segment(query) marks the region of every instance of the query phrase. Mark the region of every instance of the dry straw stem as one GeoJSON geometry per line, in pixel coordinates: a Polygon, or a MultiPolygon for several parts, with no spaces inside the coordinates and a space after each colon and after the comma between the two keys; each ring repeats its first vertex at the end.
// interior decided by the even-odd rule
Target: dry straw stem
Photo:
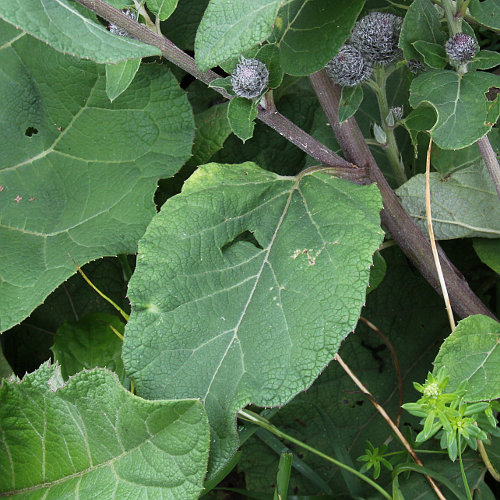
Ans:
{"type": "MultiPolygon", "coordinates": [[[[417,464],[423,467],[423,464],[409,443],[381,405],[379,404],[371,393],[354,374],[338,354],[336,354],[334,358],[340,365],[357,386],[368,398],[372,403],[376,409],[386,421],[398,438],[417,464]]],[[[439,499],[443,500],[447,500],[437,485],[430,476],[424,475],[439,499]]]]}
{"type": "Polygon", "coordinates": [[[426,212],[429,237],[432,250],[433,256],[441,287],[442,293],[445,303],[450,325],[452,332],[455,328],[455,323],[447,289],[440,262],[435,239],[432,222],[431,205],[430,182],[430,163],[432,144],[432,138],[431,136],[429,143],[426,160],[426,212]]]}
{"type": "Polygon", "coordinates": [[[389,350],[393,359],[395,369],[398,383],[398,411],[396,419],[396,426],[399,427],[401,418],[403,399],[403,382],[399,360],[395,350],[392,344],[386,336],[381,332],[379,328],[370,321],[362,316],[360,316],[360,320],[379,335],[389,350]]]}

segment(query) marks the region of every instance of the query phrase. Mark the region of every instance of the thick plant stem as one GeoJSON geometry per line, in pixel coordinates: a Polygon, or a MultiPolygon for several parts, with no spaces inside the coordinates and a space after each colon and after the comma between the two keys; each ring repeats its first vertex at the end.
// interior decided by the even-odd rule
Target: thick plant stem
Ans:
{"type": "Polygon", "coordinates": [[[458,33],[462,32],[462,17],[457,15],[456,6],[449,0],[442,0],[442,6],[444,10],[450,33],[450,36],[453,36],[458,33]]]}
{"type": "MultiPolygon", "coordinates": [[[[370,400],[377,410],[386,421],[411,456],[418,465],[423,466],[423,464],[409,443],[381,405],[376,401],[374,397],[370,392],[353,373],[340,356],[337,353],[334,358],[341,366],[347,374],[356,385],[370,400]]],[[[442,500],[446,500],[446,498],[433,480],[433,479],[426,475],[425,476],[427,480],[437,495],[442,500]]]]}
{"type": "Polygon", "coordinates": [[[487,134],[477,141],[482,157],[487,167],[494,184],[499,199],[500,201],[500,167],[498,159],[492,147],[487,134]]]}
{"type": "MultiPolygon", "coordinates": [[[[379,168],[354,118],[350,118],[341,124],[337,121],[341,92],[340,87],[332,83],[323,69],[322,70],[310,75],[310,79],[329,122],[347,159],[360,167],[369,167],[371,180],[377,184],[382,196],[384,208],[381,213],[381,219],[383,224],[406,255],[437,292],[441,294],[441,288],[435,266],[430,243],[403,207],[379,168]]],[[[465,279],[449,260],[444,252],[438,247],[438,251],[452,306],[457,315],[462,318],[475,314],[483,314],[496,319],[488,309],[473,292],[465,279]]]]}
{"type": "MultiPolygon", "coordinates": [[[[341,131],[339,142],[348,161],[342,158],[278,113],[259,109],[259,118],[319,162],[329,166],[338,167],[340,175],[346,178],[351,174],[359,176],[359,172],[369,166],[371,180],[378,184],[384,203],[384,209],[381,215],[383,223],[408,257],[435,289],[439,291],[439,284],[435,270],[429,243],[401,205],[379,169],[355,121],[350,119],[340,125],[330,121],[333,127],[341,131]]],[[[126,30],[137,39],[159,48],[164,57],[196,78],[207,84],[220,76],[211,71],[201,72],[192,58],[164,37],[154,33],[146,27],[130,19],[121,12],[102,0],[76,0],[81,4],[89,8],[100,16],[126,30]]],[[[474,294],[470,289],[466,281],[446,258],[443,252],[442,261],[445,278],[448,284],[452,306],[460,317],[466,317],[472,314],[483,314],[496,319],[474,294]]],[[[336,104],[334,115],[336,121],[340,90],[337,97],[331,95],[333,87],[330,81],[329,88],[322,85],[319,91],[320,101],[333,99],[336,104]]],[[[230,98],[223,90],[214,89],[225,97],[230,98]]],[[[313,82],[315,75],[324,73],[324,77],[329,81],[325,72],[319,72],[311,76],[313,82]]]]}

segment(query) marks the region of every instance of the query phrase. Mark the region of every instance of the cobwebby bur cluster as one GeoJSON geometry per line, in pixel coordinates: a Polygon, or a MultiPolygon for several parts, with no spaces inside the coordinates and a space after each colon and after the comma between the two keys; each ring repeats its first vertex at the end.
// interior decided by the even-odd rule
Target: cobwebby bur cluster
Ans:
{"type": "Polygon", "coordinates": [[[462,64],[468,62],[474,58],[479,49],[478,43],[476,42],[475,38],[470,35],[463,33],[458,33],[452,37],[446,42],[445,49],[449,59],[452,64],[462,64]]]}
{"type": "Polygon", "coordinates": [[[339,52],[326,66],[326,72],[334,82],[342,86],[355,86],[370,77],[374,63],[385,65],[400,57],[401,52],[398,46],[399,37],[403,21],[401,17],[388,13],[372,12],[357,22],[352,31],[348,43],[342,46],[339,52]]]}
{"type": "Polygon", "coordinates": [[[265,64],[257,59],[246,58],[242,56],[240,61],[231,76],[231,82],[233,90],[237,96],[252,99],[258,97],[263,93],[267,86],[269,81],[269,73],[265,64]]]}

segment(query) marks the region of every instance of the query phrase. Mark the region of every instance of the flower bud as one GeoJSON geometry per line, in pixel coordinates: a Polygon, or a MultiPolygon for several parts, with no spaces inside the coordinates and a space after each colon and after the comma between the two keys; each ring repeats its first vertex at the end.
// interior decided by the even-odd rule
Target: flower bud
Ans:
{"type": "Polygon", "coordinates": [[[367,60],[385,65],[389,63],[401,55],[398,47],[398,43],[403,19],[390,13],[372,12],[357,22],[352,31],[350,39],[350,43],[356,47],[363,55],[367,60]]]}
{"type": "Polygon", "coordinates": [[[326,66],[325,70],[329,77],[336,83],[342,86],[347,87],[356,86],[371,75],[372,67],[370,63],[364,59],[360,51],[353,46],[347,44],[342,46],[338,53],[326,66]]]}
{"type": "Polygon", "coordinates": [[[242,57],[231,77],[231,82],[233,90],[237,96],[246,98],[253,99],[261,95],[267,87],[269,79],[269,73],[265,64],[257,59],[249,59],[242,57]]]}
{"type": "Polygon", "coordinates": [[[475,39],[470,35],[463,33],[458,33],[452,37],[446,42],[445,49],[451,63],[462,64],[471,60],[476,54],[479,48],[475,39]]]}

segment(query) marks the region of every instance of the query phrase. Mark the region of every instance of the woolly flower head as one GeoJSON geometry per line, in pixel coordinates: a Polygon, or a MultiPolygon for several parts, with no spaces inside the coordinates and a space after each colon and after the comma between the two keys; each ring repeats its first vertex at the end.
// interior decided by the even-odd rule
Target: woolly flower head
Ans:
{"type": "Polygon", "coordinates": [[[367,60],[385,65],[397,58],[400,54],[398,47],[398,43],[403,19],[390,13],[372,12],[357,22],[354,27],[351,34],[350,43],[356,47],[363,55],[367,60]]]}
{"type": "Polygon", "coordinates": [[[446,42],[445,49],[451,63],[461,64],[470,61],[476,54],[479,48],[475,39],[470,35],[463,33],[458,33],[452,37],[446,42]]]}
{"type": "MultiPolygon", "coordinates": [[[[113,23],[109,23],[109,31],[114,34],[119,36],[126,37],[130,37],[130,35],[127,31],[113,23]]],[[[137,20],[136,13],[131,10],[127,9],[122,11],[126,16],[133,20],[137,20]]]]}
{"type": "Polygon", "coordinates": [[[242,57],[231,77],[231,83],[234,91],[237,96],[252,99],[261,95],[268,85],[269,77],[268,69],[264,63],[256,59],[249,59],[242,57]]]}
{"type": "Polygon", "coordinates": [[[342,86],[352,87],[357,85],[370,76],[372,71],[372,67],[370,63],[364,59],[360,51],[351,45],[345,43],[341,48],[337,55],[327,64],[325,70],[329,77],[336,83],[342,86]]]}

